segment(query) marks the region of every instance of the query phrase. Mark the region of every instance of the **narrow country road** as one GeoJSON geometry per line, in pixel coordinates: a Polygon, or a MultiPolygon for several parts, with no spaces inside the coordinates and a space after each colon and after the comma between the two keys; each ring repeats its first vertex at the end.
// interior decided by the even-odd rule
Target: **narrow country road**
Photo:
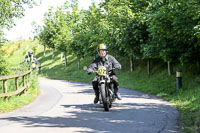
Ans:
{"type": "Polygon", "coordinates": [[[22,108],[12,112],[0,115],[0,129],[1,133],[72,133],[70,132],[78,133],[179,133],[178,119],[179,117],[178,111],[169,103],[155,96],[150,95],[136,91],[128,89],[120,88],[120,92],[122,96],[123,100],[117,101],[113,104],[113,108],[109,112],[105,112],[102,106],[98,104],[96,105],[93,104],[94,95],[91,84],[72,82],[61,80],[48,79],[44,78],[40,78],[40,83],[41,93],[36,100],[32,103],[22,108]]]}

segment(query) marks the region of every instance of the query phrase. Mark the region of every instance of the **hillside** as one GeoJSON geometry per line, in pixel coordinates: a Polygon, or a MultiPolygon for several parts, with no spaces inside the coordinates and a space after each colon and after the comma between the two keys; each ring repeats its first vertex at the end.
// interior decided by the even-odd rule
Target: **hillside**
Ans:
{"type": "MultiPolygon", "coordinates": [[[[4,55],[6,68],[8,71],[4,76],[12,75],[24,72],[25,71],[28,69],[26,64],[23,63],[28,50],[29,49],[33,49],[37,47],[37,42],[34,42],[30,40],[23,41],[21,40],[22,41],[13,42],[9,42],[3,45],[2,50],[4,51],[4,55]]],[[[34,71],[31,76],[31,79],[29,79],[32,83],[32,84],[29,88],[27,93],[23,95],[18,96],[14,96],[7,98],[7,100],[0,98],[0,113],[9,112],[28,104],[32,102],[38,95],[40,93],[38,83],[38,76],[37,76],[34,71]]],[[[13,79],[9,79],[11,80],[7,80],[7,82],[8,92],[17,90],[16,89],[15,84],[15,80],[13,79]]],[[[3,88],[3,84],[1,81],[0,83],[0,93],[4,92],[3,91],[2,86],[3,88]]],[[[19,78],[19,87],[22,87],[22,78],[19,78]]]]}

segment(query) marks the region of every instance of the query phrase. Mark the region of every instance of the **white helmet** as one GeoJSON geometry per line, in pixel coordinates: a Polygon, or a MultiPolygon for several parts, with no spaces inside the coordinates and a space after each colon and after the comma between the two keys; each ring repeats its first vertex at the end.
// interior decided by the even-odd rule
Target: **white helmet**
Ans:
{"type": "Polygon", "coordinates": [[[28,55],[32,55],[33,54],[33,50],[29,50],[28,53],[28,55]]]}

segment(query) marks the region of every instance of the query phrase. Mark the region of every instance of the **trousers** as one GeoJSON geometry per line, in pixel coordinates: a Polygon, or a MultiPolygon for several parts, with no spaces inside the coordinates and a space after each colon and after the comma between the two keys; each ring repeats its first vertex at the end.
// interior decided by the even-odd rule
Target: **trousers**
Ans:
{"type": "MultiPolygon", "coordinates": [[[[111,78],[112,76],[112,80],[114,85],[114,89],[118,91],[119,84],[118,79],[116,75],[112,75],[111,78]]],[[[92,82],[93,88],[96,93],[98,89],[99,91],[98,85],[97,76],[95,76],[92,82]]]]}

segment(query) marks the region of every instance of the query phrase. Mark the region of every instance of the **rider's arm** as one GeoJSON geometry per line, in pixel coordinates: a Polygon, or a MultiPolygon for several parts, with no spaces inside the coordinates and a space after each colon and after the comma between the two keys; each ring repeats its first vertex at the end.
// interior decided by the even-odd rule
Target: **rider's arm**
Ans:
{"type": "Polygon", "coordinates": [[[38,61],[34,55],[34,60],[36,64],[40,67],[41,66],[39,62],[38,61]]]}
{"type": "Polygon", "coordinates": [[[93,73],[95,70],[96,72],[96,70],[98,66],[97,66],[99,58],[97,58],[91,63],[93,64],[90,64],[87,70],[88,73],[93,73]]]}
{"type": "Polygon", "coordinates": [[[28,56],[26,54],[24,62],[28,62],[28,56]]]}
{"type": "Polygon", "coordinates": [[[121,69],[121,64],[112,56],[110,56],[113,68],[114,69],[121,69]]]}
{"type": "Polygon", "coordinates": [[[94,69],[96,65],[97,64],[93,63],[88,67],[87,72],[89,74],[94,72],[94,69]]]}

